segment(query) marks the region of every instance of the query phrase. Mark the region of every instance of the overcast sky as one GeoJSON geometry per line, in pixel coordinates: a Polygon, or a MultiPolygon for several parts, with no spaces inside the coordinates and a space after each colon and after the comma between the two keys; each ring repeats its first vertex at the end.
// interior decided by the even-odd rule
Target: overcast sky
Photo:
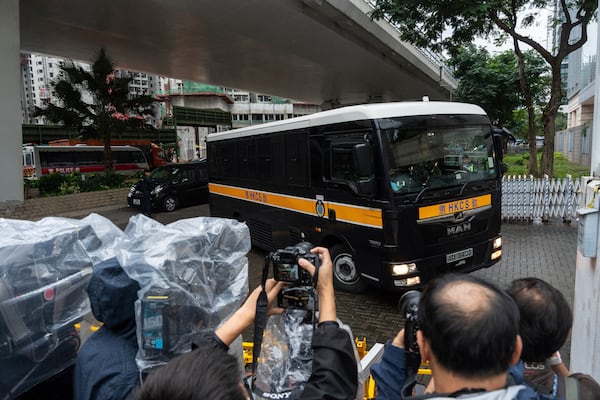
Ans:
{"type": "MultiPolygon", "coordinates": [[[[547,21],[549,12],[545,10],[540,10],[533,26],[530,27],[526,30],[516,30],[521,34],[530,36],[532,39],[548,48],[547,27],[547,21]]],[[[492,40],[478,39],[475,42],[476,45],[486,47],[490,53],[498,52],[502,52],[506,50],[514,50],[512,39],[510,37],[501,47],[497,47],[492,40]]],[[[524,50],[528,49],[528,45],[521,48],[524,50]]]]}

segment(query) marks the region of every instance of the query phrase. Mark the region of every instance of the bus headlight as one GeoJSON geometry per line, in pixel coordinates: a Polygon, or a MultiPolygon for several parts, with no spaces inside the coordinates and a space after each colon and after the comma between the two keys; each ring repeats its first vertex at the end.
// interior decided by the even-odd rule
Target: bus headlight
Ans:
{"type": "Polygon", "coordinates": [[[491,254],[491,260],[495,260],[501,257],[502,253],[502,250],[497,250],[491,254]]]}
{"type": "Polygon", "coordinates": [[[399,276],[408,275],[406,274],[417,272],[417,268],[415,263],[406,263],[404,264],[392,264],[392,276],[399,276]]]}
{"type": "Polygon", "coordinates": [[[501,237],[497,237],[493,242],[493,249],[497,249],[501,248],[502,244],[502,239],[501,237]]]}
{"type": "Polygon", "coordinates": [[[416,276],[418,277],[413,277],[409,278],[394,280],[394,285],[397,287],[408,287],[420,284],[420,277],[416,276]]]}

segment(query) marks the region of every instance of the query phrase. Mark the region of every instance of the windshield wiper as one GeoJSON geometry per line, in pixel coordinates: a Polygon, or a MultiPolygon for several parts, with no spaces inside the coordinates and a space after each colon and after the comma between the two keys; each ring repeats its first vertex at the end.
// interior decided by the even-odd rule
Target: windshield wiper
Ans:
{"type": "MultiPolygon", "coordinates": [[[[426,174],[423,180],[422,187],[422,188],[417,195],[413,203],[417,203],[420,199],[423,194],[429,187],[429,182],[434,173],[434,172],[438,165],[438,164],[437,160],[431,165],[433,166],[429,167],[425,166],[425,168],[426,174]]],[[[411,171],[411,175],[414,170],[414,166],[410,166],[411,171]]]]}
{"type": "Polygon", "coordinates": [[[468,186],[472,186],[469,184],[473,184],[473,191],[477,192],[483,189],[491,187],[490,186],[490,182],[488,181],[476,180],[472,181],[468,181],[463,184],[460,191],[460,194],[463,194],[464,191],[468,186]]]}

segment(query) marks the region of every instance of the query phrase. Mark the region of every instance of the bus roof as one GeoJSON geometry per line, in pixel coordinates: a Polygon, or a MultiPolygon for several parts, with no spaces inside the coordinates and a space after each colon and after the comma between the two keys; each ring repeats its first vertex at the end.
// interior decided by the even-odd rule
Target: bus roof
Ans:
{"type": "Polygon", "coordinates": [[[476,115],[486,115],[485,111],[479,106],[470,104],[454,102],[425,102],[402,102],[378,103],[350,106],[320,112],[299,117],[231,130],[208,135],[207,140],[209,142],[247,136],[257,135],[280,131],[305,128],[335,123],[364,120],[421,115],[467,114],[476,115]]]}

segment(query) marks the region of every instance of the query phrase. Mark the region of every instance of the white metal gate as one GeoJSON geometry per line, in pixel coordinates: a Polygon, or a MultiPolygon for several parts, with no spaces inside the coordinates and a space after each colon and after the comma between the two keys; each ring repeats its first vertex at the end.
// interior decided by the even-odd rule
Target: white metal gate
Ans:
{"type": "Polygon", "coordinates": [[[551,179],[546,175],[540,179],[536,179],[532,176],[520,175],[516,176],[504,176],[502,180],[502,217],[504,222],[531,222],[535,220],[546,222],[552,218],[561,218],[566,224],[577,217],[576,211],[581,197],[580,180],[575,180],[569,175],[562,179],[556,178],[551,179]]]}

